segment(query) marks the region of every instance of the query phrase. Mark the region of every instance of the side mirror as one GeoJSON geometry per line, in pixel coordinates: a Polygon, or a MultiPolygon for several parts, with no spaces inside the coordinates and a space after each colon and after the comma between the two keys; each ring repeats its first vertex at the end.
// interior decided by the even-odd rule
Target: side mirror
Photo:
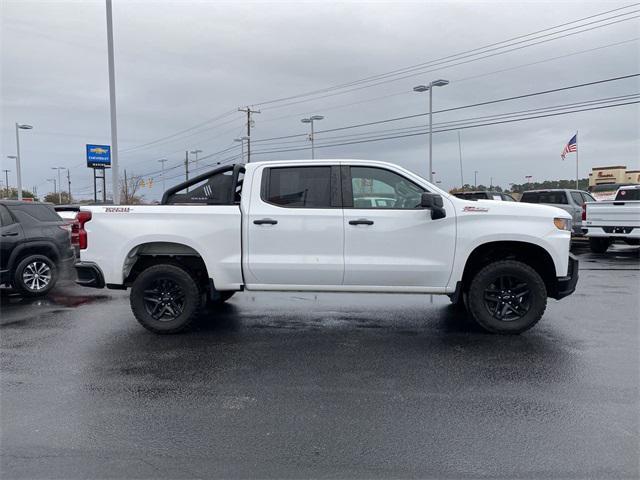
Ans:
{"type": "Polygon", "coordinates": [[[423,192],[421,198],[421,207],[425,209],[429,209],[431,212],[431,218],[435,220],[447,217],[446,216],[446,210],[444,209],[444,205],[443,198],[438,194],[423,192]]]}

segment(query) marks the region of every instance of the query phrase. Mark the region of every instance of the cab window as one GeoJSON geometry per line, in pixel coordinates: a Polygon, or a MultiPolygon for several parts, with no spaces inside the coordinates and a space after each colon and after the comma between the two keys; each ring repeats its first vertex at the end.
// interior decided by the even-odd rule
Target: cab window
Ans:
{"type": "Polygon", "coordinates": [[[350,167],[351,177],[351,192],[353,208],[364,209],[414,209],[420,207],[422,194],[426,190],[396,173],[385,169],[372,167],[350,167]]]}
{"type": "Polygon", "coordinates": [[[332,194],[332,166],[304,166],[302,167],[278,167],[270,168],[265,170],[262,198],[268,203],[283,207],[312,208],[332,208],[331,202],[332,194]]]}

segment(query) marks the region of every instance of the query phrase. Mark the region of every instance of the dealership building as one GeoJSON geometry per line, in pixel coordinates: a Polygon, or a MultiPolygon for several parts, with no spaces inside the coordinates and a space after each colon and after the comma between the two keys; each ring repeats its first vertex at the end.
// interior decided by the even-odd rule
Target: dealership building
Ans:
{"type": "Polygon", "coordinates": [[[611,184],[640,184],[640,170],[627,170],[627,166],[607,166],[605,167],[594,167],[589,175],[589,185],[590,187],[598,185],[611,184]]]}

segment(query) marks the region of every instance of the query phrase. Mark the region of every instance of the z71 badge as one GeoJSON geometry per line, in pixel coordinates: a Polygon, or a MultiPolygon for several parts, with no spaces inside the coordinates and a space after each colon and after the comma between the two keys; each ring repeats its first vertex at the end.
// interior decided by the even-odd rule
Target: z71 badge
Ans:
{"type": "Polygon", "coordinates": [[[480,207],[470,206],[465,206],[462,211],[465,212],[488,212],[489,210],[489,208],[480,207]]]}

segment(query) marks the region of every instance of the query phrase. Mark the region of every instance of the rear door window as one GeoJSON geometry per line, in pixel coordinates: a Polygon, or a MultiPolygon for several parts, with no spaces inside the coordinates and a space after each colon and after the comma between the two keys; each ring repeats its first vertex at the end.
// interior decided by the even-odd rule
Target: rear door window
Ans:
{"type": "Polygon", "coordinates": [[[572,198],[577,205],[582,205],[582,204],[584,201],[582,196],[580,192],[571,192],[571,194],[572,198]]]}
{"type": "Polygon", "coordinates": [[[55,211],[51,205],[41,204],[18,204],[9,206],[9,208],[19,221],[28,221],[35,222],[33,221],[48,222],[59,222],[63,220],[55,211]]]}
{"type": "Polygon", "coordinates": [[[6,207],[2,205],[0,205],[0,226],[6,226],[10,225],[14,223],[14,221],[10,213],[6,207]]]}
{"type": "Polygon", "coordinates": [[[589,194],[585,192],[581,192],[582,197],[584,202],[593,202],[597,200],[589,194]]]}
{"type": "Polygon", "coordinates": [[[331,208],[332,186],[331,166],[304,166],[302,167],[278,167],[270,168],[265,171],[263,198],[266,202],[282,207],[303,208],[331,208]]]}
{"type": "Polygon", "coordinates": [[[625,189],[618,191],[615,200],[622,200],[627,201],[640,200],[640,189],[625,189]]]}
{"type": "Polygon", "coordinates": [[[555,204],[568,204],[567,196],[566,196],[565,192],[531,192],[529,193],[524,193],[521,201],[527,203],[555,204]]]}

